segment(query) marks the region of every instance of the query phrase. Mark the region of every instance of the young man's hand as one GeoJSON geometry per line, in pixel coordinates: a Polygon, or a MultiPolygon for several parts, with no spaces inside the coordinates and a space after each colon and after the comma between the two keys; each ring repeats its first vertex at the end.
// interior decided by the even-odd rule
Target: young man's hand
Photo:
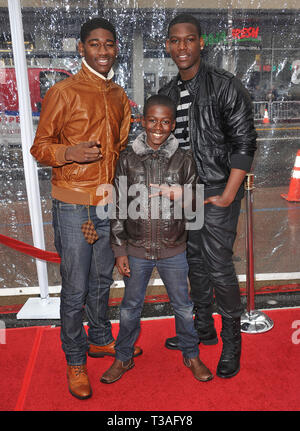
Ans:
{"type": "Polygon", "coordinates": [[[205,200],[204,199],[204,204],[210,203],[216,206],[223,207],[228,207],[234,200],[239,188],[244,180],[246,174],[246,170],[241,170],[236,168],[232,168],[225,188],[222,195],[217,195],[209,197],[205,200]]]}
{"type": "Polygon", "coordinates": [[[130,277],[130,269],[129,265],[128,256],[120,256],[116,258],[116,266],[120,274],[121,275],[130,277]]]}
{"type": "Polygon", "coordinates": [[[97,161],[102,158],[100,141],[91,141],[89,142],[82,142],[72,147],[68,147],[65,153],[65,159],[68,161],[73,161],[79,163],[87,163],[97,161]]]}
{"type": "Polygon", "coordinates": [[[222,195],[218,195],[209,197],[205,200],[204,199],[204,204],[206,204],[210,203],[216,206],[223,207],[227,207],[231,204],[233,200],[224,198],[222,195]]]}

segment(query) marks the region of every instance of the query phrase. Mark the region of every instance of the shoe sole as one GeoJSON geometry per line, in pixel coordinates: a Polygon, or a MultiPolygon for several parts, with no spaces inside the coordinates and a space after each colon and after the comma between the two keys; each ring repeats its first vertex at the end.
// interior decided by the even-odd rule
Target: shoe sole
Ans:
{"type": "MultiPolygon", "coordinates": [[[[218,338],[215,338],[211,340],[200,341],[198,344],[202,343],[204,345],[214,345],[218,344],[218,338]]],[[[172,347],[168,345],[166,344],[168,343],[165,343],[165,347],[171,350],[181,350],[177,347],[172,347]]]]}
{"type": "Polygon", "coordinates": [[[216,375],[221,378],[229,378],[233,377],[238,374],[239,370],[240,372],[240,366],[235,372],[227,375],[219,374],[217,370],[216,375]]]}
{"type": "Polygon", "coordinates": [[[214,376],[213,375],[208,378],[206,379],[201,379],[194,376],[195,378],[196,379],[201,382],[207,382],[213,379],[214,376]]]}
{"type": "MultiPolygon", "coordinates": [[[[192,373],[194,378],[199,381],[202,382],[207,382],[213,379],[214,375],[212,374],[210,374],[210,376],[206,378],[202,378],[204,379],[198,377],[194,375],[193,371],[191,370],[192,373]]],[[[185,366],[189,369],[191,368],[185,363],[185,359],[184,362],[183,362],[185,366]]],[[[210,372],[209,369],[208,371],[210,372]]]]}
{"type": "Polygon", "coordinates": [[[71,391],[70,387],[69,389],[69,393],[70,391],[71,395],[78,399],[83,400],[90,398],[92,395],[92,390],[90,394],[86,396],[82,396],[78,395],[71,391]]]}
{"type": "Polygon", "coordinates": [[[113,383],[117,381],[128,371],[133,368],[135,364],[134,363],[132,364],[121,374],[115,379],[111,381],[107,381],[104,379],[100,378],[100,382],[107,384],[109,384],[113,383]]]}
{"type": "MultiPolygon", "coordinates": [[[[93,358],[101,358],[106,356],[115,357],[115,354],[107,353],[92,353],[88,352],[88,356],[89,356],[93,358]]],[[[133,355],[133,357],[135,357],[140,356],[143,352],[143,350],[142,350],[138,353],[133,355]]]]}

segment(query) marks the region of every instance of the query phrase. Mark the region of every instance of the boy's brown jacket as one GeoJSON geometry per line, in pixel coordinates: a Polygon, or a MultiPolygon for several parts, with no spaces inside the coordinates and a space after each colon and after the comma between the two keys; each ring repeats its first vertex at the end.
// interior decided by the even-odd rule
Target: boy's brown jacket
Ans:
{"type": "Polygon", "coordinates": [[[183,252],[186,248],[187,233],[183,207],[180,211],[181,217],[175,217],[175,204],[173,200],[167,202],[166,212],[164,212],[163,201],[158,198],[158,214],[152,216],[152,198],[147,197],[151,190],[151,184],[163,184],[171,186],[178,185],[185,185],[196,186],[197,180],[196,168],[191,152],[179,148],[177,139],[171,134],[158,150],[154,151],[146,142],[146,135],[144,131],[134,141],[131,147],[127,147],[121,154],[117,166],[114,183],[116,195],[116,216],[111,219],[111,245],[116,257],[129,255],[144,259],[159,259],[171,257],[183,252]],[[137,205],[138,218],[130,212],[137,205]],[[126,201],[128,213],[126,217],[122,214],[126,201]],[[143,218],[142,213],[146,210],[148,216],[143,218]],[[126,180],[126,187],[121,183],[126,180]]]}
{"type": "Polygon", "coordinates": [[[102,198],[96,195],[97,187],[102,184],[111,184],[113,180],[116,166],[120,151],[126,147],[130,125],[131,115],[129,101],[123,89],[111,80],[105,80],[95,74],[82,63],[82,69],[75,75],[56,84],[47,92],[43,102],[40,119],[31,153],[42,165],[52,166],[52,197],[68,203],[91,205],[97,205],[102,198]],[[88,163],[69,162],[65,160],[65,152],[68,146],[76,145],[82,142],[95,141],[100,140],[103,158],[99,161],[88,163]]]}

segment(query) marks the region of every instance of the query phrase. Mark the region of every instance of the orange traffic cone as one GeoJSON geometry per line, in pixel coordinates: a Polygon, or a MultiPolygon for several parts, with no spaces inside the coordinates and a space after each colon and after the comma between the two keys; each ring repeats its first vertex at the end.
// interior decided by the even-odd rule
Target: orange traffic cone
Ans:
{"type": "Polygon", "coordinates": [[[288,194],[281,194],[282,197],[288,201],[293,202],[300,202],[300,150],[298,150],[297,153],[294,165],[294,167],[290,181],[289,189],[288,194]]]}
{"type": "Polygon", "coordinates": [[[264,116],[263,123],[270,123],[269,119],[268,112],[267,108],[265,108],[265,112],[264,116]]]}

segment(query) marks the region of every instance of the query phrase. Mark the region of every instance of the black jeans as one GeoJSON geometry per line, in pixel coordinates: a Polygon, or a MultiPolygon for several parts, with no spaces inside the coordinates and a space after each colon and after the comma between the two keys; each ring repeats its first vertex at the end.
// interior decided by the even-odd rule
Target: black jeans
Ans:
{"type": "Polygon", "coordinates": [[[243,311],[240,298],[240,291],[232,258],[233,254],[233,247],[236,236],[237,225],[240,212],[241,200],[236,200],[228,207],[221,207],[211,204],[206,204],[204,210],[204,224],[201,230],[189,231],[188,240],[187,256],[189,267],[189,279],[191,287],[191,298],[196,307],[199,306],[207,307],[213,303],[213,295],[215,292],[215,298],[220,314],[226,317],[232,318],[236,318],[240,317],[243,311]]]}

